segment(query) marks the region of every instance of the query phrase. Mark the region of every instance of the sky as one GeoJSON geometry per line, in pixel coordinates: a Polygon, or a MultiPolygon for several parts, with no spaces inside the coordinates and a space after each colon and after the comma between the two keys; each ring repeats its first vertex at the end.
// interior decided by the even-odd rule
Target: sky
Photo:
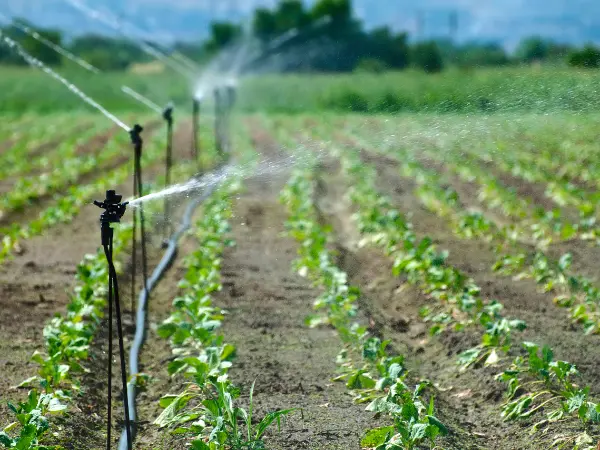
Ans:
{"type": "MultiPolygon", "coordinates": [[[[355,14],[366,22],[367,27],[387,25],[397,30],[406,30],[413,36],[424,38],[453,36],[460,41],[474,40],[499,42],[509,48],[514,47],[521,38],[532,35],[539,35],[559,41],[580,44],[587,42],[600,43],[600,0],[354,0],[355,14]],[[450,16],[454,14],[459,19],[456,34],[450,34],[450,16]]],[[[154,32],[160,40],[183,39],[192,39],[206,36],[207,25],[212,18],[242,20],[256,7],[273,5],[277,0],[0,0],[0,12],[23,17],[45,26],[57,26],[68,29],[77,34],[88,31],[109,33],[110,29],[93,20],[86,18],[68,2],[80,1],[96,8],[105,8],[139,24],[140,28],[154,32]]]]}

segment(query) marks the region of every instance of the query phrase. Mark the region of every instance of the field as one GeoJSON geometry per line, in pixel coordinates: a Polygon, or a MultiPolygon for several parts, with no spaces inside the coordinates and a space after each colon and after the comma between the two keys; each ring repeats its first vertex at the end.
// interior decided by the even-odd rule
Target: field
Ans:
{"type": "MultiPolygon", "coordinates": [[[[177,257],[151,292],[139,374],[130,374],[137,390],[136,449],[476,449],[596,449],[600,447],[600,310],[599,148],[596,73],[542,68],[513,68],[502,71],[450,72],[430,77],[411,73],[377,75],[256,77],[242,84],[230,129],[231,155],[226,163],[237,168],[205,194],[178,246],[177,257]]],[[[127,197],[133,195],[132,158],[128,134],[77,104],[67,92],[30,72],[14,71],[0,83],[30,83],[27,91],[15,89],[0,100],[6,119],[0,122],[0,222],[2,241],[0,252],[0,424],[0,446],[21,449],[105,449],[107,408],[107,265],[100,249],[99,209],[90,204],[112,187],[127,197]]],[[[190,158],[192,124],[185,98],[186,89],[156,75],[143,79],[114,74],[89,89],[127,123],[145,124],[144,191],[160,191],[164,185],[164,129],[161,119],[131,106],[108,87],[126,83],[150,96],[151,85],[177,100],[173,181],[186,182],[199,168],[190,158]]],[[[130,290],[134,256],[130,210],[114,234],[128,351],[136,329],[131,308],[143,285],[130,290]]],[[[163,199],[147,202],[150,273],[160,263],[166,231],[178,229],[195,194],[174,196],[168,224],[163,220],[163,199]]],[[[208,104],[200,117],[200,168],[204,173],[225,162],[215,149],[214,118],[208,104]]],[[[113,449],[123,427],[119,360],[113,359],[113,449]]]]}

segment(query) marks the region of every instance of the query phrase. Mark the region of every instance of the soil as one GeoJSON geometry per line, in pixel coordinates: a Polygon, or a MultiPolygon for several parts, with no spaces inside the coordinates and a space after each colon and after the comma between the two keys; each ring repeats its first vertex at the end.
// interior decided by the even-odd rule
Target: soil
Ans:
{"type": "MultiPolygon", "coordinates": [[[[498,409],[502,400],[502,385],[493,382],[493,371],[481,369],[460,374],[452,364],[455,355],[477,343],[469,334],[447,336],[439,340],[429,338],[418,316],[419,309],[429,301],[424,296],[405,284],[402,279],[389,278],[390,266],[381,255],[370,250],[356,249],[358,238],[353,228],[347,225],[347,218],[353,211],[343,202],[344,180],[330,176],[325,178],[329,190],[325,210],[334,212],[331,221],[343,244],[347,270],[359,285],[367,286],[367,293],[375,292],[374,314],[382,324],[384,335],[406,351],[419,374],[444,386],[457,386],[449,391],[451,397],[460,399],[462,404],[456,404],[444,391],[437,396],[460,413],[457,419],[460,425],[465,421],[473,425],[469,428],[484,448],[549,448],[553,435],[537,436],[533,442],[528,429],[499,421],[498,409]]],[[[483,298],[499,300],[505,307],[505,316],[526,320],[528,326],[525,332],[517,336],[518,342],[527,340],[552,347],[557,358],[576,363],[581,373],[581,384],[590,386],[595,398],[600,394],[598,373],[595,369],[600,362],[600,355],[587,349],[598,347],[600,336],[584,336],[581,327],[571,324],[565,310],[554,307],[552,294],[543,294],[532,280],[515,280],[495,274],[490,268],[496,258],[488,243],[478,240],[461,240],[454,235],[448,223],[424,208],[413,194],[415,183],[400,176],[397,166],[390,159],[363,152],[363,159],[377,168],[377,188],[390,198],[394,206],[408,215],[418,237],[429,236],[437,246],[450,252],[449,263],[474,279],[482,289],[483,298]]],[[[482,209],[482,205],[474,203],[477,196],[473,186],[470,191],[464,183],[461,187],[461,200],[469,200],[465,206],[482,209]]],[[[581,244],[578,254],[590,249],[581,244]]]]}
{"type": "MultiPolygon", "coordinates": [[[[52,228],[43,235],[31,238],[23,242],[21,252],[12,259],[0,265],[0,368],[2,375],[0,379],[0,397],[4,403],[0,407],[0,423],[7,423],[10,417],[4,400],[16,401],[22,399],[26,391],[15,388],[20,382],[35,374],[36,365],[30,362],[32,352],[44,348],[43,328],[47,321],[56,314],[63,314],[69,301],[68,292],[72,290],[74,284],[77,265],[86,253],[95,253],[99,243],[98,216],[96,206],[90,205],[82,210],[81,214],[77,215],[70,224],[52,228]]],[[[179,128],[174,141],[179,144],[189,133],[189,124],[185,123],[179,128]]],[[[115,189],[126,197],[132,195],[132,179],[115,189]]],[[[161,163],[147,169],[147,178],[152,179],[164,170],[161,163]]],[[[129,305],[129,295],[123,295],[124,305],[129,305]]],[[[127,281],[128,271],[126,270],[123,282],[127,281]]]]}
{"type": "MultiPolygon", "coordinates": [[[[266,436],[266,449],[357,449],[365,429],[388,424],[352,402],[352,396],[342,383],[333,382],[337,367],[335,360],[342,342],[331,328],[308,329],[303,322],[320,290],[291,270],[298,243],[284,235],[287,214],[277,197],[290,173],[273,176],[246,180],[234,203],[231,234],[236,246],[226,249],[222,261],[223,290],[215,295],[215,304],[228,311],[222,329],[225,340],[238,348],[230,377],[242,389],[241,405],[247,407],[251,386],[255,382],[254,401],[255,418],[278,409],[299,408],[286,419],[279,433],[274,427],[266,436]]],[[[380,250],[358,247],[359,237],[350,216],[354,212],[345,195],[348,185],[336,161],[323,162],[316,201],[322,221],[330,224],[340,267],[348,273],[351,283],[361,289],[360,316],[374,334],[391,341],[390,352],[403,355],[410,372],[409,380],[430,379],[434,386],[436,414],[452,433],[438,442],[440,449],[548,449],[556,435],[579,431],[570,423],[549,426],[546,432],[529,435],[532,422],[508,423],[501,420],[499,412],[505,386],[493,380],[498,368],[477,368],[460,373],[456,365],[456,354],[477,344],[479,336],[474,330],[431,337],[418,312],[433,301],[401,277],[392,276],[391,262],[380,250]]],[[[551,345],[557,358],[576,363],[582,373],[581,382],[591,387],[593,396],[600,397],[600,354],[588,349],[599,347],[600,336],[585,336],[579,326],[571,325],[565,311],[553,305],[551,294],[541,293],[533,280],[516,281],[496,274],[490,269],[495,256],[487,241],[458,239],[445,221],[423,207],[413,193],[414,183],[400,176],[394,163],[365,149],[362,154],[365,163],[376,166],[378,187],[398,209],[408,214],[418,236],[430,236],[439,248],[450,250],[449,262],[474,279],[482,289],[483,296],[503,302],[506,316],[526,320],[528,329],[514,339],[551,345]]],[[[53,229],[44,236],[27,240],[23,253],[0,267],[0,398],[16,400],[24,398],[25,392],[12,387],[35,372],[35,366],[28,361],[32,352],[43,347],[42,327],[53,314],[64,312],[76,267],[84,253],[94,252],[98,245],[97,214],[81,214],[70,224],[53,229]]],[[[151,424],[161,410],[157,402],[163,394],[181,392],[183,380],[169,377],[165,368],[171,354],[170,346],[156,335],[155,326],[168,316],[183,273],[183,258],[197,247],[191,236],[181,240],[177,258],[150,297],[148,338],[140,359],[141,370],[152,378],[146,391],[138,395],[137,450],[184,450],[186,443],[151,424]]],[[[105,436],[106,358],[107,335],[105,322],[98,331],[87,366],[92,370],[82,381],[84,395],[77,397],[68,415],[55,420],[62,445],[71,450],[103,448],[105,436]]],[[[267,158],[279,151],[277,143],[253,118],[249,123],[256,150],[267,158]]],[[[126,263],[121,280],[127,345],[134,330],[129,315],[130,261],[126,263]]],[[[481,208],[474,186],[454,179],[465,207],[481,208]]],[[[191,133],[189,122],[177,130],[175,147],[180,158],[188,157],[191,133]]],[[[159,232],[152,234],[149,258],[151,271],[162,256],[159,232]]],[[[113,367],[115,400],[113,410],[115,418],[122,417],[117,359],[113,367]]],[[[590,276],[600,276],[585,245],[575,245],[576,255],[588,264],[590,276]]],[[[0,424],[10,420],[6,407],[0,407],[0,424]]],[[[163,171],[159,165],[148,171],[148,180],[163,171]]],[[[529,196],[538,199],[539,187],[528,189],[529,196]]],[[[119,437],[121,421],[113,426],[114,439],[119,437]]],[[[118,188],[129,195],[131,181],[118,188]]]]}

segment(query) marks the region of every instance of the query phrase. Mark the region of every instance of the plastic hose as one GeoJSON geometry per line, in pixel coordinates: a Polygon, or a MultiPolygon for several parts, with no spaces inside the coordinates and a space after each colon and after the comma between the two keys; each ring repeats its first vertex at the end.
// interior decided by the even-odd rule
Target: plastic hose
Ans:
{"type": "MultiPolygon", "coordinates": [[[[159,282],[164,273],[171,265],[177,253],[177,245],[179,240],[182,236],[191,226],[192,217],[197,207],[207,199],[217,187],[213,186],[189,203],[183,216],[181,226],[170,238],[168,242],[168,246],[162,259],[148,280],[147,290],[142,289],[138,299],[138,305],[136,317],[136,330],[130,353],[130,367],[131,379],[127,386],[127,395],[129,402],[129,413],[131,424],[132,438],[134,441],[137,431],[136,422],[137,418],[136,413],[136,380],[139,369],[139,355],[146,338],[146,324],[148,300],[149,294],[159,282]]],[[[127,437],[125,427],[121,434],[118,450],[127,450],[127,437]]]]}

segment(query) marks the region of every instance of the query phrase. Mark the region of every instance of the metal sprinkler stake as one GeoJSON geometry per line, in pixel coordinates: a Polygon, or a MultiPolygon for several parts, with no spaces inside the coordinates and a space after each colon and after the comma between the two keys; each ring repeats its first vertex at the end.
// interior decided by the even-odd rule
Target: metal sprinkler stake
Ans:
{"type": "MultiPolygon", "coordinates": [[[[173,130],[173,105],[169,103],[163,112],[163,117],[167,124],[167,135],[166,156],[165,167],[166,165],[165,183],[165,187],[170,186],[171,182],[172,152],[173,130]]],[[[166,242],[170,234],[170,203],[169,196],[165,196],[164,213],[164,242],[166,242]]]]}
{"type": "Polygon", "coordinates": [[[226,94],[226,98],[225,119],[224,128],[225,150],[228,155],[230,154],[231,150],[231,116],[232,112],[237,100],[237,86],[234,81],[230,81],[226,86],[225,90],[226,94]]]}
{"type": "Polygon", "coordinates": [[[214,89],[215,109],[215,122],[214,126],[215,142],[215,148],[217,153],[222,159],[224,155],[223,148],[223,136],[222,132],[223,122],[223,96],[221,91],[219,87],[214,89]]]}
{"type": "Polygon", "coordinates": [[[113,261],[113,243],[114,231],[111,225],[115,223],[119,223],[126,210],[127,202],[121,203],[122,197],[113,190],[107,190],[106,199],[102,202],[94,201],[94,204],[104,210],[100,216],[101,232],[101,240],[109,269],[109,279],[108,292],[109,314],[108,330],[109,334],[108,365],[108,388],[107,407],[108,411],[107,426],[107,437],[106,446],[107,450],[111,450],[112,414],[112,348],[113,298],[116,313],[120,360],[125,416],[125,421],[128,449],[132,449],[131,427],[127,391],[127,379],[124,344],[117,273],[113,261]]]}
{"type": "MultiPolygon", "coordinates": [[[[140,125],[136,124],[129,132],[132,143],[134,147],[134,198],[143,197],[141,160],[143,145],[143,141],[140,133],[144,130],[140,125]]],[[[136,278],[137,273],[136,258],[137,245],[136,241],[137,217],[136,211],[134,211],[133,226],[132,261],[132,283],[131,287],[132,317],[135,317],[136,278]]],[[[144,288],[147,292],[147,283],[148,277],[145,226],[143,204],[139,204],[140,229],[142,249],[142,260],[143,282],[144,288]]]]}
{"type": "Polygon", "coordinates": [[[192,133],[192,143],[191,154],[192,160],[196,162],[200,169],[199,154],[200,152],[198,135],[199,131],[199,127],[200,105],[201,107],[200,100],[194,96],[193,100],[192,133]]]}

